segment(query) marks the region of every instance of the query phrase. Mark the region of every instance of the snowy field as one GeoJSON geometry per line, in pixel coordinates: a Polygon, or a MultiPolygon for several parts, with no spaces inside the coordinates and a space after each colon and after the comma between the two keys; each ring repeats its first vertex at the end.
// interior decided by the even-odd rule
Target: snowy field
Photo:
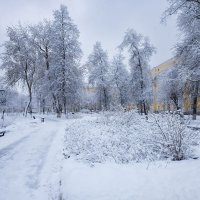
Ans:
{"type": "MultiPolygon", "coordinates": [[[[41,124],[41,117],[37,115],[35,120],[30,118],[25,118],[21,116],[15,116],[9,117],[11,123],[7,124],[5,137],[0,137],[0,200],[99,200],[187,200],[200,199],[200,160],[189,157],[183,161],[171,161],[171,158],[165,158],[161,155],[169,155],[156,148],[156,153],[151,151],[154,149],[148,143],[144,145],[145,138],[153,133],[157,129],[153,126],[151,118],[146,123],[146,119],[133,113],[124,114],[122,113],[105,113],[103,114],[77,114],[68,118],[57,119],[53,116],[45,116],[45,122],[41,124]]],[[[186,151],[197,158],[200,154],[199,148],[197,142],[192,149],[186,151]]]]}
{"type": "Polygon", "coordinates": [[[73,160],[67,160],[64,165],[64,170],[62,175],[63,181],[62,190],[64,199],[77,200],[148,200],[200,200],[200,161],[192,160],[188,161],[170,162],[143,163],[139,163],[132,165],[119,165],[111,163],[101,164],[96,164],[95,166],[91,166],[77,162],[73,160]]]}
{"type": "MultiPolygon", "coordinates": [[[[156,160],[161,157],[154,154],[150,146],[141,144],[145,141],[148,141],[148,136],[154,129],[150,118],[148,124],[144,118],[134,113],[120,114],[122,113],[110,114],[108,113],[103,115],[86,116],[78,124],[68,127],[65,138],[65,155],[66,159],[63,166],[61,191],[63,192],[63,198],[73,200],[147,200],[183,200],[200,199],[200,161],[189,158],[185,161],[171,161],[170,159],[156,160]]],[[[198,146],[194,146],[197,147],[195,152],[197,157],[199,155],[198,150],[198,146]]]]}

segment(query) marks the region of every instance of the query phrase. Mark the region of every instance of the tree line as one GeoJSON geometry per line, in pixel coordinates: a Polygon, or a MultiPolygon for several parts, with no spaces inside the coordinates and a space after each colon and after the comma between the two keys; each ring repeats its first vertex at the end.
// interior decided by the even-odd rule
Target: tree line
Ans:
{"type": "Polygon", "coordinates": [[[66,6],[61,5],[59,10],[54,11],[54,19],[50,21],[45,20],[35,25],[22,26],[21,24],[13,27],[8,27],[7,32],[9,40],[5,42],[4,47],[6,48],[2,58],[3,62],[2,67],[5,71],[6,75],[6,83],[11,86],[20,81],[27,87],[29,98],[25,113],[32,112],[32,105],[33,91],[39,96],[44,104],[51,102],[53,108],[59,117],[63,111],[66,114],[68,107],[73,107],[79,103],[81,86],[82,86],[82,77],[79,68],[80,60],[82,53],[79,40],[79,31],[77,27],[73,22],[68,13],[66,6]]]}
{"type": "MultiPolygon", "coordinates": [[[[59,9],[53,12],[53,20],[45,20],[35,25],[29,25],[25,26],[20,24],[7,29],[8,40],[4,44],[4,52],[2,56],[3,63],[1,67],[5,72],[5,81],[7,85],[12,86],[19,82],[23,83],[26,87],[29,95],[29,99],[24,113],[32,112],[32,104],[33,94],[39,98],[42,106],[51,105],[51,110],[55,111],[60,118],[62,112],[65,114],[69,111],[75,111],[85,107],[88,104],[95,104],[95,109],[102,110],[110,110],[119,107],[126,107],[130,104],[136,105],[139,111],[147,115],[153,101],[152,80],[149,64],[150,59],[155,51],[155,47],[150,43],[149,39],[143,36],[132,29],[128,29],[125,34],[123,40],[119,43],[117,56],[116,54],[110,62],[108,54],[103,48],[100,42],[95,43],[92,51],[84,65],[81,65],[81,58],[83,54],[79,40],[79,32],[78,28],[70,17],[66,6],[61,5],[59,9]],[[94,95],[88,95],[84,89],[89,85],[94,88],[94,95]],[[87,81],[84,80],[85,68],[87,71],[87,81]],[[124,55],[128,55],[128,64],[126,64],[124,55]]],[[[197,100],[199,95],[200,69],[199,63],[200,59],[199,47],[200,41],[199,29],[200,27],[200,2],[197,0],[169,0],[169,7],[164,13],[163,20],[165,20],[171,15],[178,14],[177,23],[182,35],[181,40],[177,43],[175,57],[177,61],[176,65],[160,77],[162,86],[158,97],[163,101],[172,101],[178,110],[181,106],[180,101],[182,101],[184,92],[187,88],[192,99],[193,113],[196,117],[197,109],[197,100]]]]}
{"type": "Polygon", "coordinates": [[[175,47],[175,57],[177,61],[176,65],[166,75],[165,82],[169,82],[167,89],[168,97],[172,99],[176,106],[177,109],[181,107],[180,103],[184,97],[184,93],[190,97],[191,105],[192,109],[193,119],[196,119],[198,104],[198,98],[200,95],[200,31],[200,0],[168,0],[169,5],[168,9],[164,12],[162,20],[164,21],[172,15],[177,15],[177,26],[180,32],[181,36],[175,47]]]}

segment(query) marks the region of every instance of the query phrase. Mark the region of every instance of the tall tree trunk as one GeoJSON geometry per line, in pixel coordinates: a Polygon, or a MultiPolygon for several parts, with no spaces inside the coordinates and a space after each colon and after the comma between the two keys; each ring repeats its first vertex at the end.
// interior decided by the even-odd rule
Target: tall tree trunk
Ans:
{"type": "Polygon", "coordinates": [[[196,120],[197,110],[197,97],[196,95],[193,99],[193,109],[192,107],[193,113],[193,120],[196,120]]]}
{"type": "Polygon", "coordinates": [[[26,107],[25,111],[25,115],[26,117],[29,109],[30,114],[32,115],[32,91],[31,86],[28,86],[29,98],[29,100],[26,107]]]}
{"type": "Polygon", "coordinates": [[[52,93],[52,95],[54,102],[55,107],[57,115],[57,118],[60,118],[62,113],[62,107],[60,103],[59,102],[59,101],[56,96],[52,93]]]}
{"type": "Polygon", "coordinates": [[[168,101],[167,104],[167,108],[168,112],[172,111],[170,109],[170,101],[168,101]]]}
{"type": "MultiPolygon", "coordinates": [[[[144,86],[145,88],[144,83],[143,71],[141,62],[140,57],[138,59],[138,65],[140,72],[140,77],[141,75],[140,79],[141,78],[140,82],[140,86],[142,95],[142,99],[143,99],[141,104],[142,108],[142,114],[144,111],[144,113],[147,117],[147,113],[148,114],[146,105],[144,97],[144,86]]],[[[139,52],[138,51],[138,56],[139,56],[139,52]]]]}
{"type": "Polygon", "coordinates": [[[108,107],[107,98],[106,89],[104,87],[103,91],[104,95],[104,107],[107,111],[108,107]]]}
{"type": "Polygon", "coordinates": [[[59,101],[58,99],[56,108],[57,114],[57,118],[61,118],[62,110],[62,106],[60,102],[59,101]]]}
{"type": "Polygon", "coordinates": [[[64,97],[63,99],[64,103],[63,101],[64,112],[65,116],[67,114],[67,110],[66,101],[66,97],[64,97]]]}
{"type": "Polygon", "coordinates": [[[144,100],[143,101],[143,107],[144,113],[147,117],[148,113],[148,109],[146,104],[144,100]]]}
{"type": "Polygon", "coordinates": [[[140,103],[138,105],[138,111],[142,116],[143,110],[143,104],[141,100],[140,103]],[[140,110],[140,111],[139,112],[139,110],[140,110]]]}
{"type": "Polygon", "coordinates": [[[175,106],[175,109],[178,110],[179,109],[178,102],[178,98],[176,94],[172,94],[171,96],[171,100],[172,100],[175,106]]]}
{"type": "Polygon", "coordinates": [[[198,97],[199,87],[199,81],[195,81],[194,85],[194,89],[193,102],[192,106],[193,114],[193,120],[196,120],[197,110],[198,97]]]}
{"type": "Polygon", "coordinates": [[[122,89],[120,87],[119,91],[120,99],[120,103],[122,107],[124,107],[125,101],[122,94],[122,89]]]}
{"type": "Polygon", "coordinates": [[[42,102],[42,111],[44,115],[45,113],[45,99],[43,99],[42,102]]]}
{"type": "Polygon", "coordinates": [[[99,104],[99,110],[102,111],[103,110],[102,97],[102,90],[100,88],[100,94],[99,101],[100,99],[99,104]]]}

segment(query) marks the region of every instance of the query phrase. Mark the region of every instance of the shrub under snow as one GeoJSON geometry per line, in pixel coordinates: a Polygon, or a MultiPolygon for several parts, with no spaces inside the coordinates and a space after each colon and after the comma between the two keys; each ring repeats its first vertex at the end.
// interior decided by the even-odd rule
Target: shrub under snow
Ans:
{"type": "Polygon", "coordinates": [[[92,115],[95,117],[90,117],[83,119],[81,123],[75,126],[71,125],[66,131],[65,142],[66,146],[64,154],[67,157],[71,156],[78,160],[91,163],[113,162],[120,163],[127,163],[145,160],[156,160],[169,158],[173,160],[179,160],[189,158],[193,153],[193,146],[197,144],[198,132],[188,129],[184,121],[177,115],[166,114],[166,115],[151,115],[148,121],[145,117],[140,115],[134,111],[124,113],[123,112],[107,113],[103,115],[92,115]]]}
{"type": "Polygon", "coordinates": [[[199,139],[199,132],[192,130],[187,127],[188,121],[183,119],[180,115],[174,114],[165,114],[163,115],[153,115],[153,123],[154,121],[152,128],[153,129],[151,137],[149,137],[149,141],[148,142],[153,144],[153,150],[158,153],[161,157],[162,158],[170,158],[173,160],[181,160],[189,158],[193,156],[193,151],[195,146],[198,145],[199,139]]]}

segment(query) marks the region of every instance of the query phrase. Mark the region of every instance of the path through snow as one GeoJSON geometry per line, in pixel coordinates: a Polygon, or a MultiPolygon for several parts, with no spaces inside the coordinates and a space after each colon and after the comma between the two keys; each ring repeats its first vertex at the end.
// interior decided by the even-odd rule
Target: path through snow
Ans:
{"type": "Polygon", "coordinates": [[[72,123],[73,119],[66,122],[66,120],[55,120],[45,119],[45,123],[28,119],[21,118],[21,122],[18,120],[8,133],[4,137],[0,138],[0,200],[9,200],[13,199],[18,200],[34,200],[58,199],[59,193],[60,170],[62,157],[63,139],[65,131],[66,123],[72,123]]]}

